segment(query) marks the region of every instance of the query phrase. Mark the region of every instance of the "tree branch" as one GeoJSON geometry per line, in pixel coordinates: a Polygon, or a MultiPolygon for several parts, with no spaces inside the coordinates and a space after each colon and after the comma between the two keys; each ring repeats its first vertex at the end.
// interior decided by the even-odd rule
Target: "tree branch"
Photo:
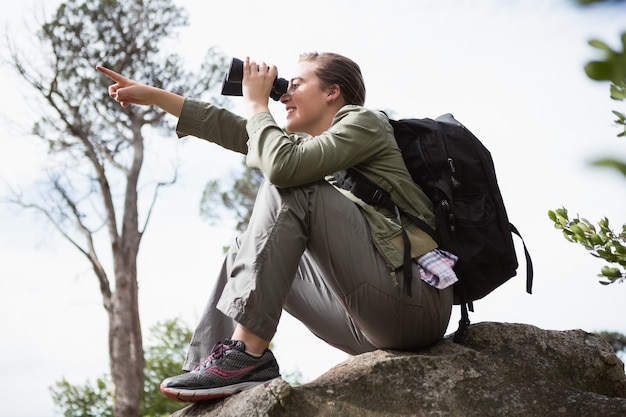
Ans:
{"type": "MultiPolygon", "coordinates": [[[[45,207],[39,204],[26,202],[20,194],[14,189],[10,187],[12,197],[4,200],[25,209],[30,209],[41,213],[66,240],[88,259],[99,282],[100,291],[103,298],[103,304],[106,310],[110,312],[111,304],[111,293],[110,283],[106,272],[97,255],[93,241],[93,237],[92,233],[86,225],[80,220],[83,216],[78,208],[76,203],[70,198],[64,188],[57,179],[51,179],[53,189],[60,197],[70,210],[77,227],[81,232],[87,244],[87,248],[85,248],[70,235],[63,226],[63,221],[54,215],[54,210],[45,207]]],[[[59,212],[62,218],[67,218],[63,209],[59,206],[59,212]]]]}
{"type": "Polygon", "coordinates": [[[141,235],[146,230],[152,213],[155,206],[160,189],[164,187],[170,186],[176,183],[178,175],[176,171],[173,178],[167,182],[161,182],[157,183],[152,197],[152,200],[149,206],[145,221],[140,231],[141,235]]]}

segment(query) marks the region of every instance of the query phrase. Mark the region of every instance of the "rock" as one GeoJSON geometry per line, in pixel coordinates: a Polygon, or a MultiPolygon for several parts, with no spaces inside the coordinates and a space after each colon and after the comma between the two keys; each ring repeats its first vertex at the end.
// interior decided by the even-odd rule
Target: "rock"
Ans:
{"type": "Polygon", "coordinates": [[[551,331],[524,324],[481,323],[470,326],[464,345],[454,344],[450,336],[433,346],[416,352],[376,351],[356,356],[338,365],[308,384],[292,387],[280,378],[219,402],[194,404],[175,413],[172,417],[232,417],[261,416],[334,417],[430,416],[443,417],[453,416],[474,417],[503,416],[626,417],[626,377],[623,364],[609,344],[596,335],[579,330],[551,331]]]}

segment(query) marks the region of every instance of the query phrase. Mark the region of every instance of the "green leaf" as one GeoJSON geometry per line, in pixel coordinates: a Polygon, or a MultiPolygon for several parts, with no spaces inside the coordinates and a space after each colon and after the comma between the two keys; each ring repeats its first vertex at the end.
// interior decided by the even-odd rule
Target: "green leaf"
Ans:
{"type": "Polygon", "coordinates": [[[609,63],[601,61],[591,61],[585,65],[584,69],[588,77],[594,80],[599,81],[610,81],[612,78],[612,67],[609,63]]]}
{"type": "Polygon", "coordinates": [[[615,169],[622,173],[622,174],[626,176],[626,163],[614,159],[606,158],[607,159],[602,159],[596,160],[592,162],[592,165],[600,167],[606,167],[615,169]]]}
{"type": "Polygon", "coordinates": [[[587,43],[593,47],[607,52],[613,52],[611,48],[604,42],[599,40],[593,39],[595,40],[591,40],[587,43]]]}
{"type": "Polygon", "coordinates": [[[583,237],[584,237],[584,232],[582,228],[577,224],[572,224],[570,227],[570,229],[578,238],[583,237]]]}
{"type": "Polygon", "coordinates": [[[623,275],[622,274],[619,268],[610,267],[605,265],[601,268],[601,272],[603,276],[610,278],[619,278],[623,275]]]}
{"type": "Polygon", "coordinates": [[[602,245],[606,242],[601,238],[601,236],[595,233],[590,236],[590,238],[591,242],[595,245],[602,245]]]}
{"type": "MultiPolygon", "coordinates": [[[[612,99],[621,101],[622,100],[626,99],[626,93],[624,90],[613,84],[612,84],[610,88],[610,95],[612,99]]],[[[619,113],[614,111],[613,113],[619,113]]]]}

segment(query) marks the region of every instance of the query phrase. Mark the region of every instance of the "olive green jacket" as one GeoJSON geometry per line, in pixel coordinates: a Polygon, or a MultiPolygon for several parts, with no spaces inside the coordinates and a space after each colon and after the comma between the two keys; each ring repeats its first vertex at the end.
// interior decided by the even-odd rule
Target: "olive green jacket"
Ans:
{"type": "MultiPolygon", "coordinates": [[[[247,155],[246,164],[253,169],[259,169],[275,187],[294,187],[325,179],[333,185],[332,173],[353,167],[390,193],[393,200],[401,210],[418,217],[434,228],[434,219],[431,202],[413,181],[407,171],[394,138],[392,128],[383,113],[352,105],[344,106],[335,116],[329,129],[317,137],[288,134],[277,125],[270,113],[260,113],[247,120],[229,111],[210,104],[191,99],[185,99],[176,130],[179,136],[192,135],[215,143],[225,148],[247,155]]],[[[369,206],[346,190],[339,190],[360,207],[370,227],[374,244],[386,260],[392,273],[403,265],[403,244],[400,227],[394,214],[382,208],[369,206]]],[[[436,244],[426,233],[406,219],[402,219],[411,241],[412,257],[418,257],[436,248],[436,244]]]]}

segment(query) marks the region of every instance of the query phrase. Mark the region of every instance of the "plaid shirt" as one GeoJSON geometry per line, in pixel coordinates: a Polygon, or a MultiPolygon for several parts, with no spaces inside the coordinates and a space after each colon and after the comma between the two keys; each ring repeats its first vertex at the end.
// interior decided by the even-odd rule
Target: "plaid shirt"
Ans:
{"type": "Polygon", "coordinates": [[[435,249],[425,254],[417,259],[422,280],[423,280],[435,288],[442,289],[449,287],[459,280],[452,268],[458,259],[458,257],[446,251],[435,249]]]}

